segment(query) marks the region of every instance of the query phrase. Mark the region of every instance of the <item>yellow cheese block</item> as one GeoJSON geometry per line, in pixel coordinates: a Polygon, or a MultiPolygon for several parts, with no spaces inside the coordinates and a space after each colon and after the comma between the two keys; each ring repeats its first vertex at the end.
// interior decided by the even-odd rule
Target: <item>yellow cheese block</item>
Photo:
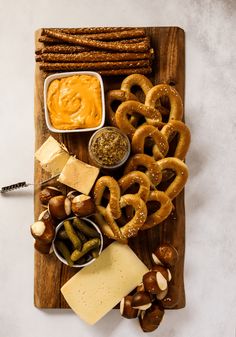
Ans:
{"type": "Polygon", "coordinates": [[[50,136],[35,153],[35,158],[39,161],[42,168],[53,175],[56,175],[60,173],[64,167],[70,156],[67,150],[58,142],[51,136],[50,136]]]}
{"type": "Polygon", "coordinates": [[[78,191],[87,195],[89,194],[92,187],[99,173],[99,169],[96,167],[87,164],[73,157],[70,157],[62,171],[58,179],[58,181],[78,191]]]}
{"type": "Polygon", "coordinates": [[[149,270],[144,264],[127,245],[116,242],[114,242],[104,250],[95,262],[81,270],[68,281],[61,289],[63,295],[68,304],[81,319],[90,324],[93,325],[112,309],[116,305],[120,302],[122,298],[131,292],[136,286],[142,282],[142,277],[149,270]]]}

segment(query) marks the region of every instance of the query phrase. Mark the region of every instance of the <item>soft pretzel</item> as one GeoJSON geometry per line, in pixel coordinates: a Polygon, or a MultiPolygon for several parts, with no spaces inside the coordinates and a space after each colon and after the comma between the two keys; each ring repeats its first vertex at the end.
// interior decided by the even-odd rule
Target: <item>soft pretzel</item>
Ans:
{"type": "MultiPolygon", "coordinates": [[[[173,88],[173,87],[166,84],[160,84],[151,88],[148,92],[146,96],[145,105],[158,109],[158,103],[160,106],[160,98],[166,96],[168,97],[170,102],[170,106],[169,121],[172,120],[181,120],[183,115],[183,107],[182,100],[179,94],[176,89],[173,88]]],[[[163,109],[160,109],[160,113],[163,114],[163,109]]]]}
{"type": "Polygon", "coordinates": [[[172,120],[166,124],[162,129],[161,132],[166,138],[169,141],[174,134],[178,133],[179,136],[177,145],[174,153],[174,157],[184,160],[190,144],[191,136],[189,128],[183,122],[175,120],[172,120]]]}
{"type": "Polygon", "coordinates": [[[118,127],[126,134],[127,134],[131,139],[134,134],[136,130],[136,129],[131,123],[128,117],[129,115],[133,115],[137,113],[140,114],[150,121],[157,124],[161,122],[161,115],[159,111],[152,107],[148,106],[136,101],[127,101],[122,103],[121,103],[116,112],[116,116],[115,116],[118,127]]]}
{"type": "Polygon", "coordinates": [[[165,157],[168,151],[169,147],[168,142],[165,136],[155,127],[151,125],[144,124],[139,127],[136,130],[132,138],[132,152],[136,154],[137,153],[144,153],[145,147],[145,141],[147,138],[151,138],[154,140],[154,144],[152,148],[152,151],[154,159],[157,160],[165,157]]]}
{"type": "Polygon", "coordinates": [[[122,234],[119,227],[116,222],[111,213],[110,207],[105,208],[107,209],[101,207],[97,207],[97,211],[94,215],[95,220],[97,225],[98,225],[104,235],[105,235],[109,238],[115,240],[125,243],[127,243],[127,240],[122,234]]]}
{"type": "Polygon", "coordinates": [[[120,241],[126,243],[128,238],[136,235],[138,231],[143,225],[147,217],[147,210],[145,202],[137,195],[133,194],[127,194],[122,196],[120,200],[120,208],[126,207],[130,207],[134,210],[134,214],[132,218],[126,224],[121,227],[118,226],[117,222],[112,215],[109,207],[107,207],[106,211],[99,212],[95,214],[95,219],[101,230],[106,236],[112,239],[120,241]]]}
{"type": "Polygon", "coordinates": [[[145,203],[139,196],[132,194],[126,194],[121,197],[120,202],[120,207],[122,208],[128,206],[132,206],[134,210],[134,215],[132,219],[122,227],[120,227],[120,230],[123,236],[123,237],[128,238],[127,239],[136,235],[138,231],[143,225],[144,224],[147,217],[147,208],[145,203]]]}
{"type": "Polygon", "coordinates": [[[108,188],[110,193],[108,206],[107,207],[109,206],[111,211],[112,216],[116,219],[120,217],[121,213],[119,205],[120,195],[120,190],[119,186],[117,182],[113,177],[109,176],[102,176],[102,177],[98,179],[95,185],[94,190],[94,199],[96,207],[101,209],[105,209],[106,208],[101,205],[103,195],[106,188],[108,188]]]}
{"type": "Polygon", "coordinates": [[[121,190],[121,194],[125,194],[125,193],[132,185],[137,184],[139,185],[139,188],[136,194],[137,195],[143,200],[146,202],[148,199],[150,191],[150,180],[146,175],[146,174],[140,171],[132,171],[122,177],[118,182],[119,185],[121,190]]]}
{"type": "Polygon", "coordinates": [[[171,200],[173,200],[182,190],[183,189],[188,177],[188,170],[187,166],[184,162],[177,158],[172,157],[168,157],[157,161],[157,162],[161,170],[162,171],[166,170],[170,170],[175,172],[175,177],[174,179],[166,189],[164,192],[166,193],[171,200]]]}
{"type": "MultiPolygon", "coordinates": [[[[121,103],[125,101],[132,100],[137,100],[137,97],[133,94],[132,93],[121,90],[112,90],[108,92],[106,96],[106,111],[108,119],[110,125],[117,127],[117,125],[115,117],[115,112],[112,107],[112,103],[116,101],[120,102],[121,103]]],[[[138,118],[134,116],[132,116],[131,124],[134,125],[137,123],[138,118]]]]}
{"type": "Polygon", "coordinates": [[[137,170],[141,167],[145,167],[146,169],[145,173],[149,178],[152,184],[155,186],[161,182],[162,178],[162,173],[158,164],[154,159],[154,158],[148,155],[139,153],[135,155],[130,158],[125,168],[124,173],[125,174],[129,173],[129,172],[137,170]]]}
{"type": "Polygon", "coordinates": [[[153,227],[157,225],[163,221],[168,217],[172,210],[173,206],[171,200],[167,195],[165,192],[154,190],[156,191],[151,191],[150,195],[149,196],[148,201],[156,201],[160,203],[160,208],[152,214],[148,215],[146,220],[144,224],[141,228],[141,230],[145,230],[153,227]]]}
{"type": "Polygon", "coordinates": [[[121,86],[121,90],[122,90],[130,94],[133,86],[137,86],[141,88],[145,96],[146,96],[148,92],[153,86],[151,82],[148,78],[143,75],[139,74],[133,74],[128,76],[122,81],[121,86]]]}
{"type": "Polygon", "coordinates": [[[107,237],[124,242],[126,242],[126,239],[132,236],[136,235],[137,232],[144,223],[146,219],[147,215],[147,209],[145,203],[138,195],[128,194],[125,195],[120,198],[120,188],[116,180],[109,176],[103,176],[97,180],[94,189],[94,198],[97,211],[95,215],[95,219],[101,230],[107,237]],[[122,216],[121,209],[122,208],[127,206],[131,206],[134,209],[135,213],[132,219],[122,227],[118,227],[116,220],[122,216]],[[106,207],[102,206],[102,199],[104,192],[107,187],[110,192],[109,202],[106,207]]]}

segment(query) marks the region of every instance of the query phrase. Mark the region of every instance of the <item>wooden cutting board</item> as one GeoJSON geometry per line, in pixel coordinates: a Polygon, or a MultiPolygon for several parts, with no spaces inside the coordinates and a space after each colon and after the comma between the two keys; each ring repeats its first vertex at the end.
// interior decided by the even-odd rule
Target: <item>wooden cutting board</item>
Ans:
{"type": "MultiPolygon", "coordinates": [[[[151,266],[151,253],[161,242],[168,242],[174,245],[177,249],[179,253],[179,261],[172,272],[173,278],[171,285],[178,299],[176,309],[184,308],[185,304],[184,282],[183,275],[184,269],[185,227],[184,190],[174,201],[175,210],[163,223],[147,231],[141,231],[138,236],[130,240],[129,245],[144,263],[149,267],[151,266]]],[[[176,27],[149,27],[145,30],[151,38],[152,47],[154,48],[155,56],[153,68],[153,74],[149,77],[154,84],[165,83],[175,86],[184,101],[185,72],[185,48],[184,31],[176,27]]],[[[76,268],[70,268],[62,264],[53,254],[47,255],[43,255],[35,251],[34,276],[34,302],[36,307],[41,308],[68,308],[67,304],[60,292],[60,287],[78,271],[76,268]]],[[[37,150],[50,134],[45,123],[43,97],[43,85],[45,76],[36,63],[35,74],[35,107],[34,111],[35,119],[35,150],[37,150]]],[[[87,144],[91,133],[84,133],[82,134],[53,134],[53,137],[66,145],[70,152],[74,153],[77,157],[83,161],[88,161],[87,144]]],[[[35,214],[35,221],[42,210],[38,197],[39,189],[39,183],[49,177],[41,168],[37,161],[35,164],[35,194],[34,198],[35,214]]],[[[104,77],[105,91],[112,89],[118,88],[123,78],[124,77],[104,77]]],[[[37,39],[41,30],[36,31],[36,48],[40,47],[37,39]]]]}

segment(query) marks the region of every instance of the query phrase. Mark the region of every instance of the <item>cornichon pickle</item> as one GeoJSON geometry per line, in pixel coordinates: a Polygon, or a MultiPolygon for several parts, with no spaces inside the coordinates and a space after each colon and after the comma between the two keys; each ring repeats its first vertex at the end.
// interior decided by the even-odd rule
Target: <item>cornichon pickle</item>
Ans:
{"type": "Polygon", "coordinates": [[[71,255],[69,250],[64,242],[57,240],[55,241],[55,245],[58,251],[60,252],[67,262],[69,266],[73,266],[73,261],[71,259],[71,255]]]}
{"type": "Polygon", "coordinates": [[[99,255],[99,247],[96,248],[91,251],[91,254],[93,258],[97,258],[99,255]]]}
{"type": "Polygon", "coordinates": [[[90,237],[95,238],[99,238],[99,233],[93,228],[92,228],[88,225],[82,220],[78,218],[74,218],[76,219],[73,219],[73,223],[81,232],[90,237]]]}
{"type": "Polygon", "coordinates": [[[65,230],[59,230],[58,235],[57,233],[58,238],[62,239],[63,240],[68,240],[69,239],[67,234],[65,230]]]}
{"type": "Polygon", "coordinates": [[[80,259],[83,256],[93,249],[99,247],[100,243],[100,239],[96,238],[94,238],[90,240],[84,243],[84,244],[81,251],[80,251],[77,249],[75,249],[71,255],[71,259],[72,261],[76,261],[80,259]]]}
{"type": "Polygon", "coordinates": [[[82,243],[85,243],[87,240],[88,242],[88,240],[84,234],[85,233],[83,233],[78,230],[76,232],[82,243]]]}
{"type": "Polygon", "coordinates": [[[82,247],[82,243],[75,230],[70,222],[71,221],[66,220],[65,222],[64,220],[64,226],[66,233],[68,236],[68,237],[72,243],[74,248],[80,251],[82,247]]]}

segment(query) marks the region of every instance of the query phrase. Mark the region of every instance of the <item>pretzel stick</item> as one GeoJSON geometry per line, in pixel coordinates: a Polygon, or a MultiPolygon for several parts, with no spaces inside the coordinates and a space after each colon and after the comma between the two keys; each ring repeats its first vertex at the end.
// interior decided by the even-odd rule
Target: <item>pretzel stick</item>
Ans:
{"type": "Polygon", "coordinates": [[[142,53],[112,53],[98,52],[94,51],[96,52],[84,52],[77,54],[55,54],[51,53],[47,54],[41,54],[40,56],[36,56],[36,61],[38,62],[42,61],[47,62],[60,62],[64,63],[71,62],[92,62],[97,61],[95,62],[106,61],[125,61],[142,60],[147,59],[151,60],[152,56],[150,52],[142,53]]]}
{"type": "Polygon", "coordinates": [[[40,69],[43,70],[49,71],[58,70],[70,70],[74,69],[79,70],[103,70],[110,69],[108,70],[117,69],[122,69],[133,68],[146,67],[150,65],[150,64],[149,60],[139,60],[135,61],[127,61],[119,62],[121,61],[113,62],[91,62],[83,63],[85,62],[77,63],[41,63],[40,65],[40,69]]]}
{"type": "MultiPolygon", "coordinates": [[[[126,76],[128,75],[137,73],[147,75],[152,73],[152,69],[149,65],[149,67],[136,68],[118,69],[108,70],[104,70],[102,69],[97,71],[100,75],[105,76],[126,76]]],[[[61,69],[59,66],[61,63],[57,66],[59,67],[52,70],[48,69],[43,69],[43,67],[40,69],[45,72],[44,73],[43,75],[45,79],[50,73],[52,74],[56,72],[61,72],[66,70],[62,70],[61,69]]],[[[76,71],[76,69],[72,68],[68,68],[67,70],[70,71],[76,71]]],[[[70,65],[72,64],[68,64],[68,66],[70,65]]]]}
{"type": "MultiPolygon", "coordinates": [[[[117,38],[112,39],[111,43],[112,42],[115,42],[119,40],[121,44],[122,43],[129,44],[134,43],[138,43],[143,42],[149,45],[150,45],[150,38],[147,36],[143,37],[139,37],[127,39],[119,39],[118,35],[117,38]]],[[[54,45],[60,44],[67,45],[68,43],[69,42],[62,41],[57,38],[55,38],[43,35],[44,36],[40,36],[38,41],[45,44],[54,45]]],[[[97,34],[93,35],[92,34],[88,35],[73,35],[73,38],[82,38],[91,39],[99,41],[106,41],[106,38],[103,36],[107,34],[97,34]]]]}
{"type": "MultiPolygon", "coordinates": [[[[104,33],[117,32],[127,30],[132,30],[136,28],[130,27],[87,27],[85,28],[50,28],[50,30],[58,30],[64,33],[73,34],[71,35],[82,34],[89,34],[104,33]]],[[[45,33],[45,29],[42,30],[42,35],[46,34],[45,33]]]]}
{"type": "Polygon", "coordinates": [[[122,69],[104,70],[99,70],[100,75],[107,76],[115,76],[124,75],[128,75],[136,73],[142,74],[146,75],[151,73],[152,71],[152,69],[149,65],[148,67],[136,68],[122,69]]]}
{"type": "Polygon", "coordinates": [[[46,44],[54,45],[55,44],[64,43],[64,44],[66,43],[58,39],[46,36],[40,36],[38,40],[40,42],[46,44]]]}
{"type": "MultiPolygon", "coordinates": [[[[118,40],[134,38],[145,37],[145,30],[141,28],[136,28],[138,29],[133,29],[115,32],[114,32],[91,34],[75,35],[76,37],[80,37],[89,38],[97,40],[106,40],[104,41],[111,40],[118,40]]],[[[60,33],[64,33],[66,32],[56,29],[53,31],[60,33]]]]}
{"type": "Polygon", "coordinates": [[[92,39],[77,37],[72,36],[74,35],[70,35],[53,31],[54,30],[45,29],[45,33],[48,36],[76,45],[79,45],[87,47],[91,47],[97,49],[102,49],[116,51],[129,52],[127,51],[136,52],[142,52],[146,51],[150,48],[150,44],[144,41],[144,42],[137,43],[131,44],[120,44],[120,42],[119,41],[111,42],[97,41],[92,39]]]}
{"type": "Polygon", "coordinates": [[[45,54],[49,53],[68,54],[78,53],[86,51],[91,51],[90,49],[85,47],[75,46],[62,45],[60,44],[61,45],[57,45],[47,46],[42,48],[36,49],[35,54],[37,55],[45,53],[45,54]]]}

